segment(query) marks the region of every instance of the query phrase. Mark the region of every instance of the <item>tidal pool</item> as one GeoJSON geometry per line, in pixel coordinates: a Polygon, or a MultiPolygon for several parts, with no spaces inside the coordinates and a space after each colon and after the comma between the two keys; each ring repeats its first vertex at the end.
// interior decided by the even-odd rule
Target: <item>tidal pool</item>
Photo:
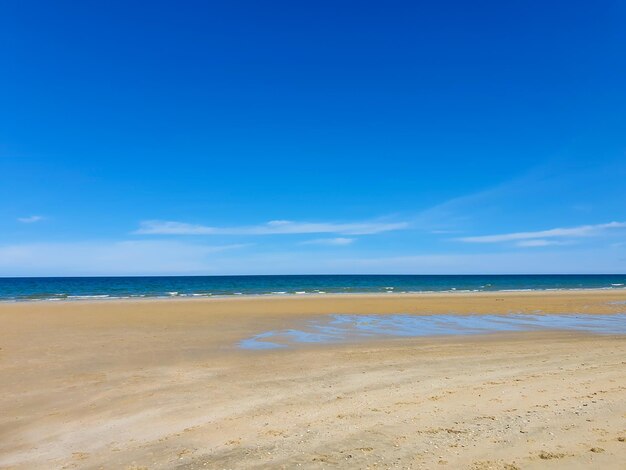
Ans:
{"type": "Polygon", "coordinates": [[[238,342],[241,349],[268,349],[285,348],[299,344],[324,343],[338,343],[376,337],[410,337],[483,334],[488,333],[551,330],[577,331],[599,334],[626,334],[626,314],[620,313],[607,315],[579,314],[544,315],[540,314],[472,315],[331,315],[313,320],[298,328],[264,332],[238,342]]]}

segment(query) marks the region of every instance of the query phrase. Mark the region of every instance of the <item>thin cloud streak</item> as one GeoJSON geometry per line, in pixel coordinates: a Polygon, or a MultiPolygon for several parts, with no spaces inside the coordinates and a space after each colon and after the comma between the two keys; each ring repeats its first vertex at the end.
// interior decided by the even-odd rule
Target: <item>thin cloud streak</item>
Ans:
{"type": "Polygon", "coordinates": [[[569,241],[546,240],[544,239],[533,239],[529,240],[522,240],[516,243],[516,246],[521,247],[538,247],[566,245],[570,245],[573,243],[569,241]]]}
{"type": "Polygon", "coordinates": [[[346,246],[352,244],[355,240],[351,238],[337,237],[339,238],[321,239],[316,239],[304,241],[299,244],[302,245],[317,245],[338,246],[346,246]]]}
{"type": "Polygon", "coordinates": [[[359,235],[374,234],[408,228],[407,222],[390,223],[378,222],[364,222],[337,224],[333,223],[320,223],[298,222],[282,220],[271,221],[264,224],[250,226],[232,227],[217,227],[185,223],[181,222],[152,220],[140,222],[140,228],[132,233],[142,235],[269,235],[294,234],[333,233],[347,235],[359,235]]]}
{"type": "Polygon", "coordinates": [[[574,238],[596,236],[602,235],[608,230],[622,228],[626,228],[626,222],[612,222],[604,224],[589,225],[567,228],[556,228],[547,230],[531,232],[520,232],[503,234],[456,238],[456,240],[469,243],[498,243],[512,241],[553,238],[574,238]]]}
{"type": "Polygon", "coordinates": [[[21,217],[17,219],[19,222],[28,224],[33,223],[35,223],[41,221],[45,219],[45,217],[37,215],[34,215],[26,217],[21,217]]]}

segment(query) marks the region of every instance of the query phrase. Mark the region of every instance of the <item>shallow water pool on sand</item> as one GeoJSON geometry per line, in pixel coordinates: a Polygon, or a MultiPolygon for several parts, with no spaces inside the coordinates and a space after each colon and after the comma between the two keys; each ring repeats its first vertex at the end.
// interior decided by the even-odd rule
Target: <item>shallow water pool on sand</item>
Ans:
{"type": "Polygon", "coordinates": [[[626,314],[619,313],[607,315],[581,314],[553,315],[529,314],[483,315],[332,315],[326,317],[309,321],[302,328],[268,331],[240,341],[239,347],[243,349],[269,349],[284,348],[298,344],[327,343],[338,343],[376,337],[411,337],[484,334],[489,333],[552,330],[578,331],[599,334],[626,334],[626,314]]]}

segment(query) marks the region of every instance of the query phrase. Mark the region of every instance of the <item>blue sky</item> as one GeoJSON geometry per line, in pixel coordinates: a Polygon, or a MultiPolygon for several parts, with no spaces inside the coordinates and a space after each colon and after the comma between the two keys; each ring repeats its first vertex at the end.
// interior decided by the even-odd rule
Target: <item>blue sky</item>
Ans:
{"type": "Polygon", "coordinates": [[[623,2],[192,2],[42,2],[23,0],[1,2],[0,16],[0,276],[22,275],[358,273],[626,273],[626,8],[623,2]]]}

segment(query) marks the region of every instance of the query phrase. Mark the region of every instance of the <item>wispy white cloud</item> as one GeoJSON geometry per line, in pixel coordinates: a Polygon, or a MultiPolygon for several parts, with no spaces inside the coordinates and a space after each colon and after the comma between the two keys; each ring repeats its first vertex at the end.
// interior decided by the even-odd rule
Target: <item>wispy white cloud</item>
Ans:
{"type": "Polygon", "coordinates": [[[340,237],[335,238],[328,238],[316,239],[304,241],[299,244],[304,245],[318,245],[339,246],[346,246],[352,244],[355,240],[351,238],[340,237]]]}
{"type": "Polygon", "coordinates": [[[569,241],[547,240],[545,239],[532,239],[528,240],[522,240],[517,242],[515,246],[522,247],[540,247],[560,245],[570,245],[573,243],[569,241]]]}
{"type": "Polygon", "coordinates": [[[490,227],[488,233],[497,233],[495,222],[510,225],[516,223],[524,224],[538,220],[553,221],[560,226],[567,226],[574,220],[581,217],[581,213],[593,213],[597,216],[612,214],[620,218],[624,211],[623,201],[626,197],[626,186],[622,183],[626,175],[626,167],[623,163],[623,155],[614,160],[586,165],[582,167],[574,165],[568,160],[549,160],[509,180],[503,180],[493,186],[484,188],[474,193],[463,194],[423,210],[415,219],[413,225],[432,230],[458,230],[468,233],[484,227],[490,227]],[[594,188],[594,191],[584,191],[584,188],[594,188]]]}
{"type": "Polygon", "coordinates": [[[45,219],[45,217],[37,215],[33,215],[31,216],[18,218],[17,220],[22,223],[35,223],[41,221],[45,219]]]}
{"type": "MultiPolygon", "coordinates": [[[[599,236],[611,229],[626,228],[626,222],[610,222],[610,223],[591,225],[585,225],[568,228],[556,228],[547,230],[530,232],[520,232],[501,234],[456,238],[460,241],[470,243],[496,243],[525,240],[541,240],[545,241],[546,238],[577,238],[595,236],[599,236]]],[[[533,245],[524,245],[528,247],[533,245]]]]}
{"type": "Polygon", "coordinates": [[[458,230],[431,230],[430,233],[438,235],[447,234],[452,234],[457,233],[460,231],[458,230]]]}
{"type": "Polygon", "coordinates": [[[349,223],[321,223],[299,222],[280,220],[271,221],[264,224],[250,226],[222,227],[207,226],[173,221],[150,220],[141,222],[139,229],[133,232],[134,234],[151,235],[260,235],[293,234],[334,233],[348,235],[365,235],[404,229],[408,227],[407,222],[398,222],[394,223],[373,221],[349,223]]]}

